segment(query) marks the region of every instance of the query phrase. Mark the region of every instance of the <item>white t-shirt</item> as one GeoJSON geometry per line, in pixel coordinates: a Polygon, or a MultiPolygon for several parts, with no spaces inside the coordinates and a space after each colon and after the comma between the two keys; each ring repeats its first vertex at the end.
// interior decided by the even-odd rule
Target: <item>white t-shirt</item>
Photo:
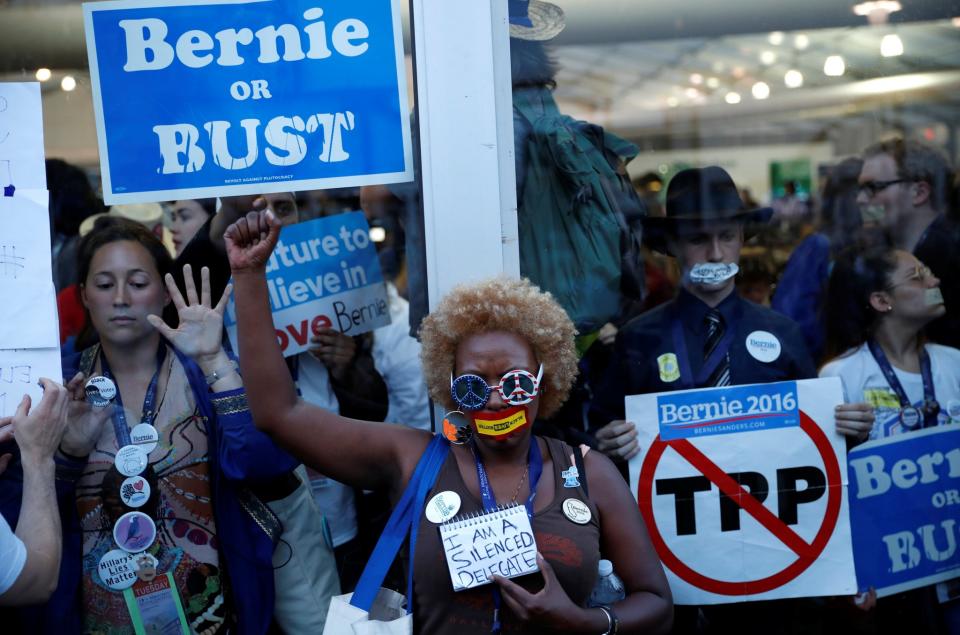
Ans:
{"type": "MultiPolygon", "coordinates": [[[[876,419],[869,438],[877,439],[909,431],[899,420],[900,403],[896,393],[892,390],[867,345],[863,344],[826,364],[819,373],[821,377],[841,377],[847,403],[868,403],[873,406],[876,419]]],[[[960,349],[934,344],[926,344],[925,348],[930,358],[935,395],[941,409],[938,415],[938,424],[960,423],[960,349]]],[[[923,403],[922,374],[906,372],[894,367],[894,371],[913,407],[921,407],[923,403]]]]}
{"type": "Polygon", "coordinates": [[[25,545],[14,533],[4,518],[0,515],[0,595],[7,592],[13,585],[21,573],[25,565],[27,553],[25,545]]]}

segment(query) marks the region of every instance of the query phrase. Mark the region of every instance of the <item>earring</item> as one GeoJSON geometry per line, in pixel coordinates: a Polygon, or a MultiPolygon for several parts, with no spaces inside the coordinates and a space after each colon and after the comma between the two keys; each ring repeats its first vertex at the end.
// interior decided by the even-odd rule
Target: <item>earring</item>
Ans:
{"type": "Polygon", "coordinates": [[[463,412],[459,411],[450,411],[444,417],[442,427],[442,434],[451,444],[458,445],[464,445],[472,440],[473,430],[463,412]]]}

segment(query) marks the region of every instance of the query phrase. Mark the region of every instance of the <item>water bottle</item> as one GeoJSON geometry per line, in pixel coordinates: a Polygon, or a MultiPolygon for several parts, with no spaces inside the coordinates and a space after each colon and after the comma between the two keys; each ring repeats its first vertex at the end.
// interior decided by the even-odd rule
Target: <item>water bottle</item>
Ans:
{"type": "Polygon", "coordinates": [[[599,577],[589,599],[588,606],[593,607],[604,605],[609,606],[624,599],[625,597],[625,590],[622,582],[613,571],[613,566],[610,560],[600,559],[598,567],[599,577]]]}

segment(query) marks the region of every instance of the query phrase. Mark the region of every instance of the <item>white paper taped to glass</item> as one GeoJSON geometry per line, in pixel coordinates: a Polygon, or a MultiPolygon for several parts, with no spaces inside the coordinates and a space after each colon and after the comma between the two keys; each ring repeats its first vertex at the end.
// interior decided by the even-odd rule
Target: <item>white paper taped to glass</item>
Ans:
{"type": "Polygon", "coordinates": [[[442,542],[454,590],[459,591],[492,583],[492,575],[499,575],[506,578],[514,578],[537,571],[537,546],[526,509],[520,504],[486,513],[457,518],[442,524],[439,528],[442,542]]]}

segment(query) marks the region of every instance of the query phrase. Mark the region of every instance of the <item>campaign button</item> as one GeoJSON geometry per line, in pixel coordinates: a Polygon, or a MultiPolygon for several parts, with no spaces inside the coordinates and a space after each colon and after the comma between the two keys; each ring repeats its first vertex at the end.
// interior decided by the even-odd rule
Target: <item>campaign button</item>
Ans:
{"type": "Polygon", "coordinates": [[[114,549],[103,555],[98,564],[98,574],[104,585],[113,590],[123,590],[132,586],[137,580],[133,555],[119,549],[114,549]]]}
{"type": "Polygon", "coordinates": [[[429,521],[436,524],[444,522],[454,517],[461,507],[461,498],[455,491],[445,491],[433,496],[426,506],[426,516],[429,521]]]}
{"type": "Polygon", "coordinates": [[[141,447],[134,445],[128,445],[119,449],[115,458],[115,465],[118,471],[125,476],[135,476],[141,474],[148,466],[148,458],[147,454],[141,447]]]}
{"type": "Polygon", "coordinates": [[[960,419],[960,400],[951,400],[947,402],[947,413],[951,419],[960,419]]]}
{"type": "Polygon", "coordinates": [[[117,392],[116,385],[110,378],[103,376],[94,376],[87,381],[85,385],[85,395],[86,399],[91,405],[99,407],[104,407],[110,404],[116,396],[117,392]]]}
{"type": "Polygon", "coordinates": [[[675,353],[670,352],[660,355],[657,359],[660,380],[667,383],[673,382],[680,378],[680,374],[678,360],[675,353]]]}
{"type": "Polygon", "coordinates": [[[159,561],[152,555],[148,553],[141,553],[133,556],[136,574],[137,578],[145,582],[151,582],[157,575],[157,569],[159,565],[159,561]]]}
{"type": "Polygon", "coordinates": [[[113,527],[113,536],[116,543],[121,549],[131,553],[138,553],[150,547],[156,538],[156,525],[150,517],[142,512],[134,511],[123,514],[113,527]]]}
{"type": "Polygon", "coordinates": [[[151,493],[151,489],[149,484],[146,479],[141,476],[132,476],[123,481],[120,488],[120,496],[123,503],[129,507],[136,508],[143,506],[149,500],[151,493]]]}
{"type": "Polygon", "coordinates": [[[590,522],[592,514],[588,506],[583,502],[577,499],[569,498],[563,502],[562,507],[563,513],[568,519],[577,524],[584,525],[590,522]]]}
{"type": "Polygon", "coordinates": [[[750,333],[747,337],[745,343],[748,353],[755,359],[761,362],[770,363],[778,359],[781,353],[782,347],[778,338],[770,332],[759,330],[750,333]]]}
{"type": "Polygon", "coordinates": [[[145,453],[149,455],[158,445],[159,436],[155,427],[148,423],[140,423],[133,428],[130,433],[131,439],[131,443],[143,449],[145,453]]]}
{"type": "Polygon", "coordinates": [[[900,420],[904,426],[910,429],[915,429],[919,424],[921,420],[921,415],[919,409],[908,405],[900,410],[900,420]]]}

